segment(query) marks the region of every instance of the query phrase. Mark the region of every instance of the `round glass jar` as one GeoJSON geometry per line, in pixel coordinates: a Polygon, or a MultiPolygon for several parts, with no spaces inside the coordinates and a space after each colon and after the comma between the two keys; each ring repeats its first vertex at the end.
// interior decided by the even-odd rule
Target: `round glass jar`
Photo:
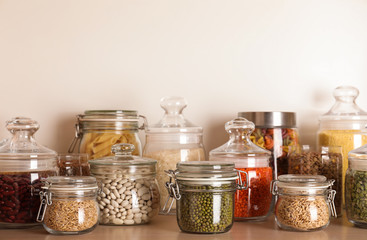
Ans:
{"type": "Polygon", "coordinates": [[[177,164],[177,171],[169,170],[170,181],[167,184],[167,188],[172,201],[176,200],[176,207],[177,222],[180,229],[185,232],[194,233],[223,233],[229,231],[233,225],[234,213],[234,194],[237,189],[246,189],[241,179],[238,185],[236,181],[239,177],[233,163],[228,162],[206,161],[193,161],[191,162],[181,162],[177,164]]]}
{"type": "Polygon", "coordinates": [[[290,148],[298,145],[299,139],[298,130],[296,124],[296,113],[292,112],[239,112],[237,116],[243,117],[255,123],[255,129],[252,133],[250,139],[257,145],[267,150],[271,151],[270,165],[274,170],[274,178],[277,179],[277,176],[288,173],[288,153],[290,148]]]}
{"type": "Polygon", "coordinates": [[[91,159],[94,159],[112,155],[111,148],[114,144],[125,143],[133,144],[135,148],[133,155],[142,156],[142,148],[138,133],[139,131],[144,129],[146,124],[146,120],[144,116],[138,115],[137,111],[125,110],[86,110],[83,115],[78,115],[77,120],[75,137],[69,148],[69,153],[73,152],[79,141],[78,149],[80,153],[87,153],[91,159]],[[140,119],[142,119],[144,123],[140,127],[139,124],[140,119]]]}
{"type": "Polygon", "coordinates": [[[97,198],[101,211],[100,224],[109,225],[135,225],[148,223],[159,211],[159,192],[156,179],[156,160],[134,156],[131,154],[134,150],[134,145],[130,144],[117,144],[112,147],[112,152],[116,155],[99,159],[90,160],[91,174],[97,178],[102,184],[102,191],[97,198]]]}
{"type": "Polygon", "coordinates": [[[62,235],[66,235],[87,233],[93,230],[98,225],[99,215],[99,207],[97,201],[98,186],[97,183],[96,178],[89,176],[75,176],[71,177],[59,176],[54,176],[46,179],[45,184],[40,192],[41,200],[40,208],[38,214],[37,221],[42,222],[44,227],[49,233],[62,235]]]}
{"type": "Polygon", "coordinates": [[[327,180],[325,176],[317,175],[306,175],[286,174],[278,177],[278,180],[274,181],[272,187],[272,193],[278,196],[275,208],[275,217],[277,225],[284,230],[299,231],[313,231],[320,230],[328,226],[330,222],[330,215],[336,217],[336,213],[334,203],[335,190],[330,189],[333,183],[333,180],[327,180]]]}
{"type": "Polygon", "coordinates": [[[36,142],[33,135],[39,128],[39,124],[35,121],[29,118],[17,117],[7,122],[6,126],[13,136],[3,145],[0,148],[0,228],[20,228],[31,227],[39,224],[36,220],[38,210],[40,203],[40,198],[39,193],[42,185],[41,180],[51,176],[57,175],[58,170],[57,165],[56,152],[40,145],[36,142]]]}
{"type": "Polygon", "coordinates": [[[348,220],[354,224],[359,227],[367,228],[367,163],[367,144],[350,152],[348,156],[349,161],[349,165],[346,174],[345,181],[345,204],[346,212],[348,220]]]}
{"type": "MultiPolygon", "coordinates": [[[[160,122],[154,125],[148,125],[146,132],[146,142],[142,156],[158,160],[157,171],[157,178],[159,187],[161,190],[161,210],[165,212],[165,206],[168,196],[165,190],[165,184],[168,178],[165,171],[175,168],[178,162],[193,161],[201,161],[205,160],[205,153],[203,145],[203,132],[202,128],[194,125],[184,118],[182,111],[188,105],[185,99],[181,97],[166,97],[161,99],[161,107],[166,111],[160,122]]],[[[175,208],[175,203],[171,208],[171,213],[174,214],[175,208]]]]}
{"type": "Polygon", "coordinates": [[[226,123],[225,128],[228,133],[230,138],[228,142],[221,146],[209,152],[209,161],[228,161],[234,163],[236,169],[241,171],[240,173],[243,178],[248,178],[248,188],[245,190],[237,190],[235,196],[235,202],[234,217],[236,221],[253,220],[264,220],[270,215],[273,204],[273,196],[269,190],[273,179],[273,171],[269,164],[270,152],[257,146],[250,140],[250,136],[255,126],[253,123],[243,118],[237,118],[226,123]]]}

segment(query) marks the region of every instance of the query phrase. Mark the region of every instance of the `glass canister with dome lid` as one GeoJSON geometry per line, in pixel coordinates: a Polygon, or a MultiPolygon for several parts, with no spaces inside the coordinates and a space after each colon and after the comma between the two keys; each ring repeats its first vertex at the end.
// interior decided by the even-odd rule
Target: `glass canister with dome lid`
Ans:
{"type": "MultiPolygon", "coordinates": [[[[181,97],[165,97],[161,99],[161,106],[165,111],[163,118],[157,124],[149,125],[146,129],[146,143],[143,152],[143,156],[158,160],[157,161],[157,177],[159,188],[161,192],[161,208],[162,212],[168,198],[168,193],[165,188],[168,178],[165,172],[170,169],[175,169],[177,163],[188,161],[200,161],[205,160],[205,153],[203,143],[203,131],[202,127],[196,126],[186,119],[185,118],[182,113],[183,109],[187,106],[187,101],[181,97]]],[[[174,213],[176,208],[174,202],[170,213],[174,213]]]]}
{"type": "Polygon", "coordinates": [[[41,181],[50,176],[57,175],[58,170],[57,165],[57,153],[54,151],[42,146],[35,141],[34,136],[35,132],[39,129],[39,124],[30,118],[18,117],[6,122],[6,127],[12,135],[0,149],[0,228],[22,228],[31,227],[38,224],[36,220],[38,211],[40,204],[40,198],[39,194],[42,185],[41,181]]]}
{"type": "Polygon", "coordinates": [[[269,190],[273,177],[273,170],[270,165],[269,160],[272,153],[256,145],[250,140],[250,136],[255,127],[254,123],[251,122],[244,118],[239,117],[230,121],[225,124],[225,128],[229,135],[229,141],[223,145],[209,152],[209,161],[226,161],[234,163],[236,169],[241,171],[241,178],[247,178],[248,188],[245,190],[237,190],[235,194],[235,204],[234,217],[236,221],[255,220],[265,220],[271,213],[273,202],[273,196],[269,190]]]}

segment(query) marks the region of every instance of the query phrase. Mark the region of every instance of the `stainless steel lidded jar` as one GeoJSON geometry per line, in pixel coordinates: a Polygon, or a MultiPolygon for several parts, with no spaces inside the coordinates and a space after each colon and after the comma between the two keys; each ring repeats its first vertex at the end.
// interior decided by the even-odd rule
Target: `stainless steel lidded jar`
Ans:
{"type": "MultiPolygon", "coordinates": [[[[175,168],[177,163],[188,161],[200,161],[205,160],[205,155],[203,143],[203,131],[202,127],[195,126],[183,116],[182,111],[188,105],[185,99],[181,97],[166,97],[161,99],[161,106],[165,111],[164,115],[160,122],[154,125],[149,125],[146,129],[146,142],[143,153],[143,156],[158,160],[157,171],[157,178],[160,190],[161,190],[161,209],[163,209],[168,196],[165,190],[165,184],[168,178],[164,171],[175,168]]],[[[174,213],[175,205],[173,205],[171,213],[174,213]]]]}
{"type": "Polygon", "coordinates": [[[274,170],[274,176],[275,180],[280,175],[288,173],[288,153],[291,147],[298,145],[299,139],[298,130],[296,124],[296,113],[292,112],[239,112],[237,116],[243,117],[254,123],[255,123],[255,130],[252,132],[251,139],[255,144],[263,148],[272,152],[272,155],[270,159],[270,163],[274,170]]]}
{"type": "Polygon", "coordinates": [[[112,155],[111,148],[114,144],[125,143],[133,144],[135,148],[133,155],[142,156],[142,148],[138,133],[139,131],[144,129],[146,124],[146,119],[143,115],[138,115],[138,112],[133,110],[87,110],[81,115],[77,115],[76,134],[75,138],[69,148],[69,152],[73,152],[79,141],[80,141],[78,148],[79,152],[89,154],[90,159],[94,159],[112,155]],[[139,125],[141,120],[143,123],[139,125]]]}
{"type": "Polygon", "coordinates": [[[111,147],[114,155],[98,159],[90,160],[91,174],[99,180],[102,184],[102,191],[97,198],[101,211],[100,224],[111,225],[135,225],[148,223],[154,216],[158,214],[159,208],[159,192],[156,179],[156,160],[135,156],[131,155],[134,150],[134,145],[130,144],[117,144],[111,147]]]}
{"type": "Polygon", "coordinates": [[[0,147],[0,228],[19,228],[30,227],[39,224],[36,220],[38,210],[40,203],[40,198],[39,193],[41,189],[41,181],[47,177],[56,175],[58,171],[57,164],[56,152],[40,145],[35,140],[33,135],[39,128],[39,124],[30,118],[18,117],[7,122],[7,128],[13,136],[5,144],[0,147]]]}
{"type": "Polygon", "coordinates": [[[185,232],[196,233],[223,233],[229,231],[233,225],[234,213],[234,194],[237,189],[247,189],[247,179],[242,179],[235,168],[234,164],[230,162],[210,161],[193,161],[191,162],[178,162],[176,170],[169,170],[170,181],[166,183],[169,194],[169,196],[177,201],[176,207],[177,222],[180,229],[185,232]]]}

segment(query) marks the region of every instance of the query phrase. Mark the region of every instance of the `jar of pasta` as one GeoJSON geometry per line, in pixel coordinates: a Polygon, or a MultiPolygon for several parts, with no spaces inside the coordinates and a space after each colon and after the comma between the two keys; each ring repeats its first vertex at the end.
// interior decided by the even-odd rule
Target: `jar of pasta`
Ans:
{"type": "Polygon", "coordinates": [[[229,141],[223,145],[209,152],[209,161],[222,161],[233,162],[242,179],[247,179],[247,190],[237,190],[235,194],[235,199],[234,218],[236,221],[265,220],[270,214],[272,209],[273,197],[269,190],[273,177],[273,171],[269,163],[269,159],[271,154],[268,150],[263,149],[251,142],[250,136],[255,127],[253,123],[243,118],[237,118],[226,123],[225,128],[229,135],[229,141]]]}
{"type": "Polygon", "coordinates": [[[359,108],[355,101],[359,94],[358,89],[350,86],[340,86],[335,89],[333,93],[335,100],[335,102],[331,109],[325,114],[320,117],[318,136],[317,143],[318,141],[318,147],[325,146],[341,146],[342,150],[343,162],[342,180],[343,186],[343,198],[344,196],[344,190],[345,176],[348,165],[348,152],[359,147],[367,143],[367,129],[365,129],[367,122],[367,112],[366,112],[359,108]]]}
{"type": "MultiPolygon", "coordinates": [[[[161,209],[167,207],[168,194],[165,190],[165,184],[168,178],[165,171],[175,168],[178,162],[193,161],[200,161],[205,160],[205,154],[203,144],[203,132],[202,128],[194,125],[183,117],[182,111],[188,105],[185,99],[181,97],[166,97],[161,99],[161,107],[165,110],[165,114],[160,122],[154,125],[149,125],[146,129],[146,144],[143,152],[143,156],[158,160],[157,171],[157,177],[158,183],[161,193],[161,209]]],[[[175,202],[171,208],[171,213],[174,213],[175,209],[175,202]]]]}
{"type": "Polygon", "coordinates": [[[143,115],[138,115],[137,111],[125,110],[89,110],[84,112],[84,114],[77,116],[76,132],[76,136],[69,148],[69,152],[72,153],[77,145],[80,153],[87,153],[91,159],[94,159],[113,155],[111,152],[111,148],[114,144],[125,143],[133,144],[135,148],[133,155],[142,156],[142,148],[138,133],[139,131],[144,129],[146,124],[146,119],[143,115]],[[142,119],[142,125],[139,125],[142,119]]]}

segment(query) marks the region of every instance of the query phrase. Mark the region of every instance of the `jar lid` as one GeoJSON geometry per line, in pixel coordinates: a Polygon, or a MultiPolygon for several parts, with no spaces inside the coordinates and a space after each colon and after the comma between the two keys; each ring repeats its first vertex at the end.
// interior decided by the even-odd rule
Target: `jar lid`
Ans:
{"type": "Polygon", "coordinates": [[[257,126],[255,127],[268,128],[272,128],[276,127],[283,128],[296,128],[296,113],[294,112],[283,112],[275,111],[273,112],[239,112],[237,116],[242,117],[248,119],[248,120],[253,122],[257,126]]]}
{"type": "MultiPolygon", "coordinates": [[[[21,117],[16,117],[11,120],[6,122],[6,127],[10,132],[13,135],[11,139],[7,140],[0,148],[0,158],[2,171],[6,171],[7,165],[14,166],[15,162],[11,161],[7,162],[6,160],[19,160],[23,161],[33,159],[56,159],[57,154],[56,152],[41,145],[36,142],[33,136],[40,126],[36,121],[29,118],[21,117]]],[[[41,167],[37,165],[39,164],[34,164],[34,168],[41,167]]],[[[22,168],[21,164],[23,163],[19,162],[19,167],[22,168]]]]}
{"type": "Polygon", "coordinates": [[[132,153],[135,149],[135,146],[132,144],[123,143],[121,144],[117,144],[113,145],[111,149],[112,153],[114,153],[114,156],[110,156],[92,160],[87,161],[92,165],[103,165],[124,166],[131,166],[152,165],[156,165],[157,161],[153,159],[142,157],[132,155],[132,153]]]}
{"type": "Polygon", "coordinates": [[[326,177],[321,175],[310,175],[290,174],[284,174],[286,175],[282,175],[278,176],[277,186],[280,188],[295,188],[308,189],[327,188],[332,185],[333,181],[332,182],[328,181],[326,177]]]}
{"type": "Polygon", "coordinates": [[[165,112],[162,119],[156,124],[152,125],[148,125],[146,130],[147,134],[156,133],[193,133],[202,134],[202,127],[197,126],[193,124],[184,117],[182,113],[184,108],[187,106],[187,102],[185,98],[181,97],[176,97],[168,96],[170,97],[165,97],[161,99],[161,106],[165,112]]]}
{"type": "Polygon", "coordinates": [[[229,162],[211,161],[188,161],[186,162],[181,162],[177,163],[176,176],[177,180],[200,181],[206,181],[227,180],[233,180],[238,179],[238,176],[235,167],[234,163],[229,162]]]}
{"type": "Polygon", "coordinates": [[[97,189],[98,187],[97,181],[95,177],[89,176],[75,176],[71,177],[59,176],[51,176],[53,177],[49,177],[44,180],[44,184],[45,185],[40,188],[47,190],[60,191],[69,191],[88,190],[97,189]]]}
{"type": "Polygon", "coordinates": [[[349,167],[353,169],[356,169],[367,170],[367,144],[366,144],[349,152],[348,155],[349,167]]]}

